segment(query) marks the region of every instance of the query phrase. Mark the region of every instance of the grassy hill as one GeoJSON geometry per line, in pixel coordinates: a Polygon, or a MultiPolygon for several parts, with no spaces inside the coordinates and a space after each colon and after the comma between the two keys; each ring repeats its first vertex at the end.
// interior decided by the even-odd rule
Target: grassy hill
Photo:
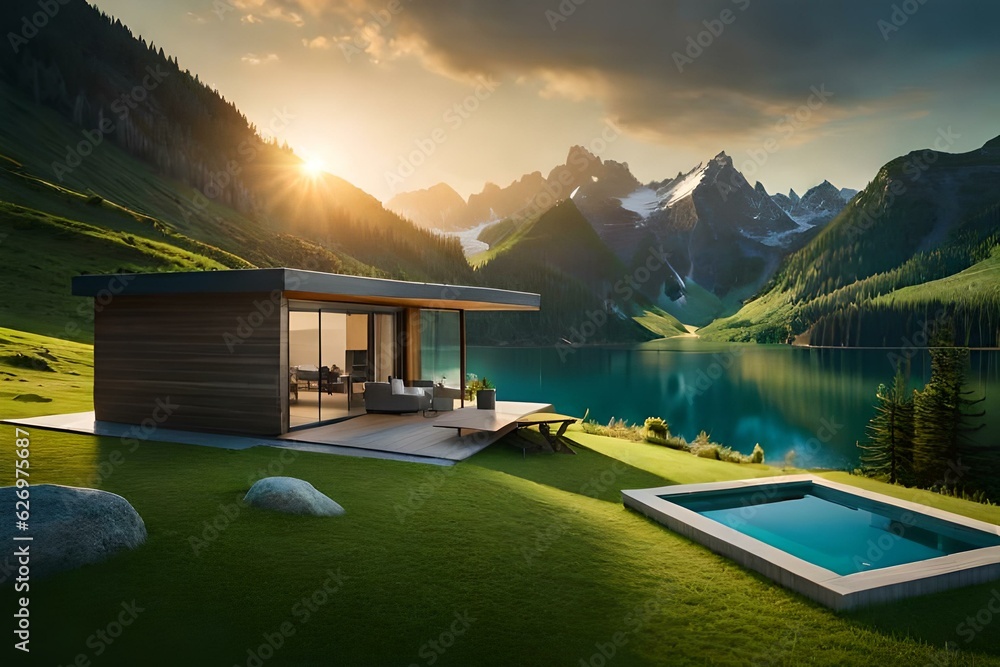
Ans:
{"type": "Polygon", "coordinates": [[[699,333],[707,339],[767,342],[795,341],[812,345],[859,346],[899,346],[937,312],[959,323],[958,338],[972,345],[992,347],[1000,344],[1000,299],[995,289],[979,289],[993,273],[970,269],[992,257],[1000,243],[1000,152],[988,147],[962,155],[925,151],[891,161],[830,225],[803,249],[787,258],[771,282],[735,315],[714,322],[699,333]],[[927,168],[914,176],[916,159],[927,168]]]}
{"type": "MultiPolygon", "coordinates": [[[[781,470],[702,459],[664,448],[572,432],[577,456],[528,456],[501,442],[453,469],[295,451],[259,447],[238,451],[143,441],[133,448],[116,439],[30,429],[32,482],[96,487],[124,496],[143,517],[149,536],[145,545],[102,563],[31,582],[32,617],[44,619],[32,633],[32,660],[57,665],[80,653],[96,658],[86,639],[133,600],[142,610],[134,624],[104,647],[99,662],[110,665],[243,664],[286,621],[295,627],[268,664],[424,664],[457,665],[570,664],[591,658],[619,632],[628,640],[615,647],[615,665],[704,664],[868,665],[897,664],[1000,665],[1000,635],[982,631],[969,642],[956,643],[955,627],[992,597],[991,583],[849,613],[833,613],[622,507],[619,489],[770,476],[781,470]],[[306,480],[344,505],[348,513],[336,519],[298,518],[247,508],[239,499],[267,467],[306,480]],[[450,628],[457,616],[470,621],[443,653],[428,644],[450,628]],[[333,573],[335,590],[305,616],[300,601],[320,590],[333,573]]],[[[23,416],[88,409],[91,347],[0,329],[0,401],[6,416],[23,416]]],[[[833,479],[995,523],[1000,521],[1000,509],[839,473],[823,473],[833,479]]],[[[13,483],[13,447],[0,449],[0,485],[13,483]]],[[[12,443],[15,427],[2,425],[0,438],[12,443]]]]}

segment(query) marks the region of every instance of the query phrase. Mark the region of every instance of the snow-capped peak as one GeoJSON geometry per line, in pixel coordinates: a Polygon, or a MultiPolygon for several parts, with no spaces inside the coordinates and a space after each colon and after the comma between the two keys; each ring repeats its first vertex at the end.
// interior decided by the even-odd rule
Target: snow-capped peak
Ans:
{"type": "Polygon", "coordinates": [[[658,194],[663,202],[664,206],[671,206],[685,197],[691,195],[694,191],[702,182],[708,171],[709,164],[699,164],[696,168],[677,181],[661,189],[658,194]]]}

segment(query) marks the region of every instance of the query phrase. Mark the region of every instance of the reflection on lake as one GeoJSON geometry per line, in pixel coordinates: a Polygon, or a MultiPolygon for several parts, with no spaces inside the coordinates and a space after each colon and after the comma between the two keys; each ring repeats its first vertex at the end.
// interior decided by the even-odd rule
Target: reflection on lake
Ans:
{"type": "MultiPolygon", "coordinates": [[[[604,423],[613,417],[641,423],[649,415],[666,418],[672,431],[690,440],[703,428],[717,441],[748,454],[757,441],[764,447],[768,462],[780,463],[791,449],[797,452],[796,466],[851,468],[858,463],[857,441],[865,439],[865,426],[872,415],[876,385],[891,382],[895,360],[905,353],[897,350],[808,349],[779,346],[713,344],[691,339],[674,339],[627,347],[591,347],[569,351],[550,348],[468,348],[468,370],[496,382],[498,399],[549,402],[559,411],[580,416],[589,408],[591,417],[604,423]]],[[[973,352],[969,381],[976,398],[986,395],[987,427],[975,434],[977,442],[996,444],[1000,438],[1000,351],[973,352]]],[[[922,388],[930,374],[930,356],[925,350],[911,352],[911,387],[922,388]]]]}

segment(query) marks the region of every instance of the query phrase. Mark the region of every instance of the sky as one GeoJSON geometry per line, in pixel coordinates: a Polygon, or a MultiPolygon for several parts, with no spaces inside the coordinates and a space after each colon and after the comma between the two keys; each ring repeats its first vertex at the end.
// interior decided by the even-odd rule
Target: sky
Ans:
{"type": "Polygon", "coordinates": [[[465,197],[491,182],[504,186],[526,173],[548,170],[565,161],[570,146],[581,145],[604,158],[625,162],[642,182],[674,177],[725,150],[752,184],[759,179],[770,192],[804,191],[826,179],[840,187],[862,188],[891,158],[931,146],[957,152],[973,150],[1000,133],[1000,39],[1000,3],[987,0],[796,0],[172,0],[168,2],[90,0],[159,47],[236,104],[266,135],[273,126],[298,154],[386,201],[396,194],[446,182],[465,197]]]}

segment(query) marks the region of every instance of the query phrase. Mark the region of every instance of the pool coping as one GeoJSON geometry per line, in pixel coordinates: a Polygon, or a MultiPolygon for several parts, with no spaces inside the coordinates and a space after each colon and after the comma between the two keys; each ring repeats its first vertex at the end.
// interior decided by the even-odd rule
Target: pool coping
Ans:
{"type": "Polygon", "coordinates": [[[641,513],[676,532],[819,603],[838,611],[848,610],[1000,579],[1000,546],[986,547],[917,562],[846,575],[841,575],[808,562],[677,504],[664,500],[659,496],[675,496],[701,492],[741,489],[807,482],[962,526],[1000,536],[999,526],[931,507],[827,480],[813,475],[804,474],[721,482],[678,485],[622,491],[623,505],[641,513]]]}

